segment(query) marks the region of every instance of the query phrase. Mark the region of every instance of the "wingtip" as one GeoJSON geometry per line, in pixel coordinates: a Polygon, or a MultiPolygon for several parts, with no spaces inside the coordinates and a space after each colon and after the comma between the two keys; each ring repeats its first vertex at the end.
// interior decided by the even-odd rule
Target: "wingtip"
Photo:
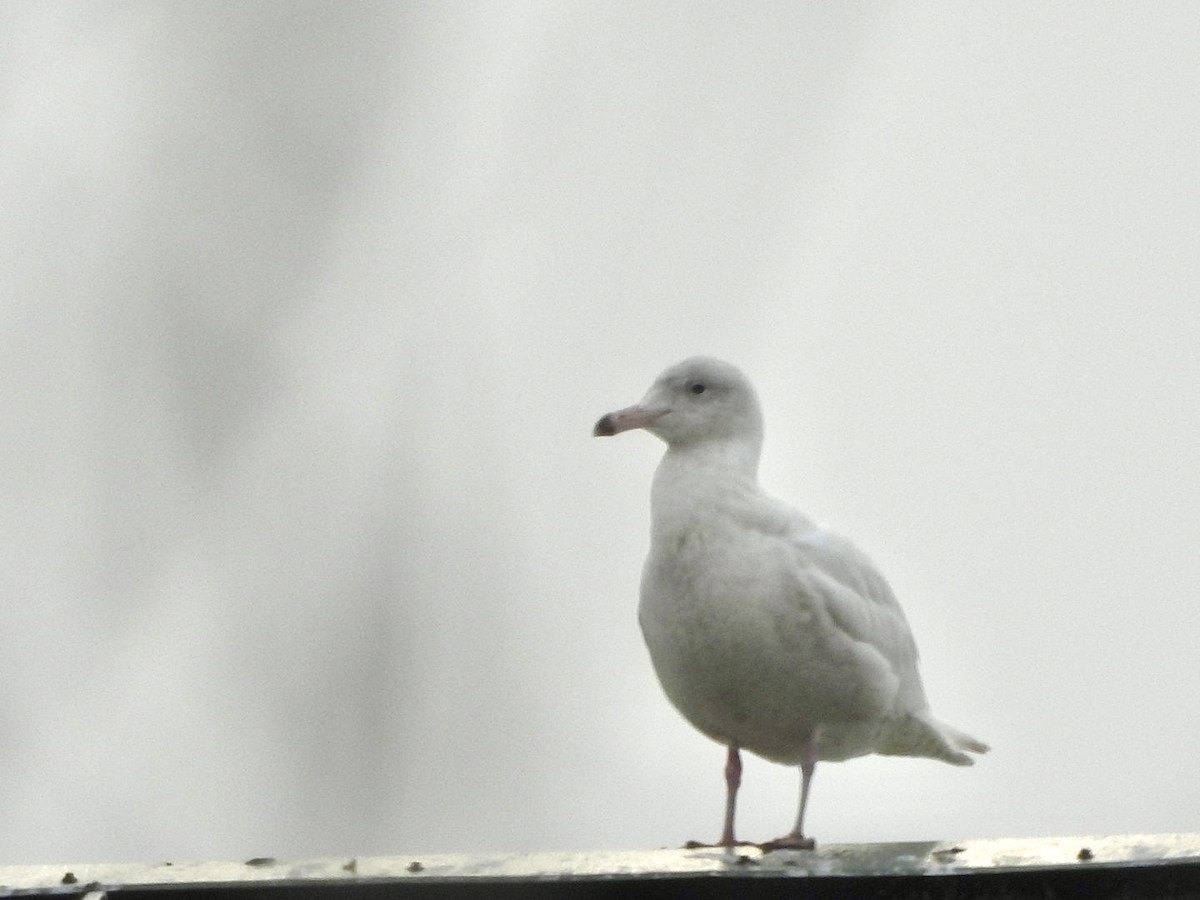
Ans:
{"type": "Polygon", "coordinates": [[[990,746],[968,735],[959,732],[954,735],[956,745],[959,749],[978,754],[986,754],[991,750],[990,746]]]}

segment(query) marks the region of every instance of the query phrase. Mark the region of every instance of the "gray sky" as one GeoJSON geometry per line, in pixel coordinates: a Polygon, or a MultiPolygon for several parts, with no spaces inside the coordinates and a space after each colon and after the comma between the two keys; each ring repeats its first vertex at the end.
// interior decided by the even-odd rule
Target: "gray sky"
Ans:
{"type": "MultiPolygon", "coordinates": [[[[0,9],[0,275],[0,628],[0,862],[187,859],[273,855],[654,847],[717,836],[723,751],[685,725],[662,697],[641,645],[634,612],[658,442],[641,434],[594,442],[589,429],[599,414],[634,401],[665,365],[700,351],[739,363],[757,383],[767,415],[766,486],[859,541],[890,577],[917,633],[934,710],[995,747],[974,769],[879,757],[818,767],[808,824],[823,842],[1195,830],[1200,554],[1200,284],[1200,11],[1192,4],[1061,3],[454,4],[12,3],[0,9]]],[[[739,831],[762,840],[786,831],[794,811],[795,772],[749,761],[739,831]]]]}

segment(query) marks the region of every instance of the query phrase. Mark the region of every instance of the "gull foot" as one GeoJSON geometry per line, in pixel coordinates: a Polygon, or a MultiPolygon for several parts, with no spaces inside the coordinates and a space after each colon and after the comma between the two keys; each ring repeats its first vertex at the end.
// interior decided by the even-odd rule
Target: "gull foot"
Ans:
{"type": "Polygon", "coordinates": [[[764,853],[782,849],[797,850],[810,850],[815,849],[815,839],[797,834],[792,833],[758,845],[764,853]]]}
{"type": "Polygon", "coordinates": [[[732,849],[736,847],[747,846],[759,847],[759,845],[749,841],[735,841],[731,843],[717,842],[719,843],[707,843],[693,840],[689,840],[683,845],[683,849],[732,849]]]}

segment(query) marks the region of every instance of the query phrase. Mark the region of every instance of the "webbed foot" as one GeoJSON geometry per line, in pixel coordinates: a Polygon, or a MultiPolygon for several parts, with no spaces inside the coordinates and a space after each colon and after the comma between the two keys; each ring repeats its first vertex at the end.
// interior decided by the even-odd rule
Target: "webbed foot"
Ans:
{"type": "Polygon", "coordinates": [[[815,839],[795,833],[790,833],[782,837],[758,845],[764,853],[782,849],[797,850],[810,850],[815,849],[815,839]]]}

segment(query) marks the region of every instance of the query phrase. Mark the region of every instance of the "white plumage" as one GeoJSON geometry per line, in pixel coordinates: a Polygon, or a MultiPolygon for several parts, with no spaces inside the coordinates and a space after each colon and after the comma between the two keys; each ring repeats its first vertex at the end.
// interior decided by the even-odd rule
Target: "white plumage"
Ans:
{"type": "Polygon", "coordinates": [[[697,729],[728,747],[726,816],[720,846],[734,845],[734,811],[741,770],[739,747],[778,763],[800,765],[802,776],[800,807],[793,831],[763,847],[812,847],[802,828],[811,776],[817,760],[843,760],[872,753],[928,757],[959,765],[972,764],[967,752],[986,752],[988,746],[932,717],[918,671],[917,647],[898,601],[872,562],[849,541],[816,525],[789,506],[761,492],[756,479],[763,432],[759,404],[751,384],[737,368],[718,360],[696,356],[665,370],[639,404],[601,417],[594,430],[598,436],[644,427],[669,445],[652,482],[652,543],[643,571],[639,620],[656,671],[667,697],[697,729]]]}

